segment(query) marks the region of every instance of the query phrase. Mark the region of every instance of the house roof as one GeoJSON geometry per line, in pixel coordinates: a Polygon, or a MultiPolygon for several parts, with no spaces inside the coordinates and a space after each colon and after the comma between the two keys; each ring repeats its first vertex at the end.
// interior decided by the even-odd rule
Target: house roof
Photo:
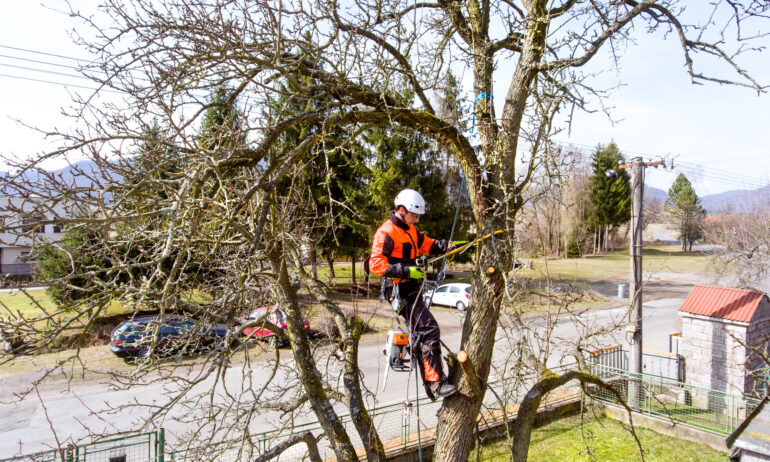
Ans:
{"type": "Polygon", "coordinates": [[[696,285],[682,304],[678,311],[700,315],[742,322],[750,322],[758,306],[766,294],[754,291],[702,285],[696,285]]]}

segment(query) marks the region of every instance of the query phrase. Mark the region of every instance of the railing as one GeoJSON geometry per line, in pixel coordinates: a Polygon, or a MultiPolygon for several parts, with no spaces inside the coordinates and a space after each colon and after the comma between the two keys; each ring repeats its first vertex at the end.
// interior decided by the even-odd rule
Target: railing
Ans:
{"type": "MultiPolygon", "coordinates": [[[[729,435],[758,404],[760,400],[694,386],[661,377],[633,373],[604,364],[594,363],[589,366],[591,372],[611,385],[624,400],[627,396],[629,382],[638,381],[642,390],[639,407],[636,411],[721,435],[729,435]]],[[[62,451],[52,451],[4,460],[0,462],[164,462],[163,429],[156,432],[120,437],[62,451]]],[[[399,451],[413,448],[432,440],[437,422],[437,413],[442,401],[433,402],[425,398],[419,400],[419,421],[416,415],[418,402],[414,399],[406,406],[401,403],[387,405],[369,410],[377,430],[388,451],[399,451]]],[[[279,431],[269,431],[248,436],[242,440],[211,443],[204,446],[170,452],[166,460],[181,461],[215,460],[219,462],[250,460],[291,436],[310,431],[318,438],[324,433],[317,421],[279,431]]],[[[517,412],[516,405],[534,381],[533,377],[517,377],[493,382],[488,386],[495,392],[486,394],[482,409],[485,414],[484,425],[488,427],[510,420],[517,412]]],[[[579,396],[580,389],[575,383],[548,395],[542,405],[549,406],[579,396]]],[[[615,393],[593,385],[586,388],[591,398],[610,404],[620,404],[615,393]]],[[[277,460],[302,460],[308,454],[304,444],[298,444],[285,451],[277,460]]],[[[362,444],[348,414],[340,417],[355,447],[362,448],[362,444]]],[[[319,450],[323,458],[331,460],[334,456],[326,438],[319,439],[319,450]]],[[[576,365],[569,365],[550,369],[555,373],[563,373],[576,365]]]]}
{"type": "Polygon", "coordinates": [[[0,275],[4,276],[9,275],[9,276],[30,275],[33,273],[35,266],[33,263],[19,263],[17,264],[4,264],[0,265],[0,275]]]}
{"type": "MultiPolygon", "coordinates": [[[[643,374],[632,373],[624,370],[603,365],[596,364],[591,367],[593,373],[607,382],[625,399],[628,393],[628,383],[635,380],[641,384],[642,396],[639,403],[639,409],[634,409],[644,414],[662,418],[725,436],[731,434],[753,409],[759,404],[760,400],[710,389],[703,388],[669,379],[643,374]]],[[[591,397],[612,404],[620,404],[616,395],[609,390],[593,386],[589,388],[591,397]]]]}
{"type": "Polygon", "coordinates": [[[46,451],[4,459],[0,462],[164,462],[165,446],[165,437],[163,428],[149,432],[123,435],[107,438],[88,444],[68,447],[63,449],[46,451]]]}
{"type": "MultiPolygon", "coordinates": [[[[643,358],[643,373],[648,375],[661,377],[678,381],[684,381],[684,361],[680,354],[644,349],[642,354],[643,358]]],[[[628,346],[615,345],[614,346],[590,352],[588,360],[591,364],[606,366],[623,370],[628,370],[629,353],[628,346]]]]}

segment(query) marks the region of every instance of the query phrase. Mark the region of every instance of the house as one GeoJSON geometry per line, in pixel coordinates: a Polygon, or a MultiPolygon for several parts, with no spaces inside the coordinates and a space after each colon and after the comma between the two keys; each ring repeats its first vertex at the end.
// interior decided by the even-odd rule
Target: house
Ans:
{"type": "Polygon", "coordinates": [[[39,224],[39,220],[51,220],[55,216],[62,216],[62,207],[57,205],[48,206],[45,200],[38,197],[25,197],[4,195],[0,197],[0,278],[29,279],[34,271],[34,249],[42,243],[57,241],[62,238],[62,229],[59,225],[51,224],[39,224]]]}
{"type": "Polygon", "coordinates": [[[728,393],[762,393],[766,387],[766,366],[753,348],[766,353],[767,341],[770,336],[770,301],[765,293],[754,291],[702,285],[696,285],[682,304],[679,310],[682,325],[681,340],[681,353],[685,361],[685,380],[688,384],[728,393]]]}

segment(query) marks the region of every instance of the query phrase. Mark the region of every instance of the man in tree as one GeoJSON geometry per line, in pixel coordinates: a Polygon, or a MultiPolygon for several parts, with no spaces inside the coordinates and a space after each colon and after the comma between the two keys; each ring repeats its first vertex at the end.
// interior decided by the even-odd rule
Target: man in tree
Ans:
{"type": "Polygon", "coordinates": [[[438,324],[421,297],[422,280],[424,273],[416,261],[419,253],[433,255],[444,253],[455,244],[445,240],[435,240],[426,236],[414,227],[425,212],[425,201],[417,191],[405,189],[395,197],[395,211],[375,233],[370,261],[370,268],[373,273],[385,278],[383,289],[388,300],[398,299],[398,314],[404,317],[409,326],[413,354],[419,347],[419,355],[423,361],[419,364],[427,394],[433,401],[438,397],[446,397],[456,392],[456,387],[448,382],[442,366],[440,351],[440,332],[438,324]]]}

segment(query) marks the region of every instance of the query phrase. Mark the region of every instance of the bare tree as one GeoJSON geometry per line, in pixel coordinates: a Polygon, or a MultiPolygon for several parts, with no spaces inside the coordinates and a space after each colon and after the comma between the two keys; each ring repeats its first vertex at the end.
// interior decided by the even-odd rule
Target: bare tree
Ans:
{"type": "Polygon", "coordinates": [[[705,226],[705,232],[708,242],[716,246],[715,257],[715,265],[722,278],[732,284],[765,292],[770,291],[770,229],[768,225],[770,221],[770,202],[766,195],[759,195],[747,199],[748,203],[753,203],[749,213],[741,214],[723,214],[707,219],[705,226]]]}
{"type": "MultiPolygon", "coordinates": [[[[43,192],[47,201],[78,203],[80,214],[54,217],[51,222],[98,230],[100,254],[111,264],[94,264],[64,278],[89,275],[84,286],[71,288],[91,294],[68,315],[58,312],[43,317],[55,327],[40,332],[38,318],[8,326],[38,339],[51,339],[74,322],[92,320],[114,299],[136,308],[154,306],[163,316],[173,309],[205,322],[237,323],[242,315],[261,303],[278,303],[288,311],[286,331],[276,330],[290,341],[296,373],[286,381],[280,410],[292,414],[309,403],[339,461],[357,459],[353,444],[332,404],[344,403],[370,460],[384,460],[384,451],[368,413],[357,367],[361,318],[341,311],[322,284],[303,272],[299,232],[310,226],[328,226],[332,216],[312,216],[302,200],[307,194],[294,179],[299,164],[336,147],[327,134],[343,129],[352,140],[372,126],[398,124],[427,135],[455,156],[464,171],[476,231],[487,238],[477,244],[471,306],[464,321],[462,343],[468,361],[449,370],[460,392],[442,402],[435,453],[436,460],[465,460],[473,443],[473,430],[490,374],[495,337],[503,308],[515,304],[516,221],[529,185],[554,159],[550,136],[559,130],[562,115],[601,103],[602,89],[592,87],[582,67],[601,53],[618,57],[634,29],[671,34],[679,40],[686,68],[694,83],[716,82],[765,91],[736,60],[763,36],[746,37],[743,29],[767,18],[769,4],[757,1],[714,1],[701,18],[684,19],[684,2],[671,0],[462,2],[390,2],[375,0],[346,3],[293,1],[273,2],[178,0],[172,2],[104,0],[99,17],[72,12],[94,29],[84,44],[99,58],[82,70],[101,85],[105,99],[85,96],[71,113],[79,121],[74,132],[58,133],[62,148],[28,162],[6,159],[16,170],[5,181],[29,196],[43,192]],[[206,107],[205,92],[227,83],[245,107],[235,144],[206,150],[195,133],[206,107]],[[480,145],[473,146],[461,127],[437,114],[431,99],[451,66],[465,68],[474,101],[472,113],[480,145]],[[316,297],[333,318],[342,335],[321,362],[303,330],[299,287],[316,297]],[[78,153],[95,161],[99,175],[88,188],[64,184],[41,171],[43,159],[78,153]],[[136,176],[135,149],[146,137],[153,119],[167,128],[157,162],[147,167],[152,174],[172,163],[176,168],[169,174],[136,176]],[[271,108],[280,90],[278,80],[303,78],[286,97],[308,103],[306,112],[279,113],[271,108]],[[287,130],[311,123],[322,129],[290,147],[277,142],[287,130]],[[696,68],[696,57],[725,63],[733,76],[711,76],[696,68]],[[402,98],[397,86],[406,83],[414,98],[402,98]],[[504,91],[494,95],[493,82],[505,79],[504,91]],[[37,184],[23,181],[31,172],[38,172],[37,184]],[[121,97],[108,98],[107,90],[120,92],[121,97]]],[[[211,398],[204,425],[209,433],[221,439],[244,431],[259,412],[245,396],[261,395],[268,385],[256,391],[244,385],[241,399],[222,404],[211,398]]],[[[232,337],[225,355],[213,355],[200,369],[200,380],[186,380],[178,395],[192,394],[206,376],[224,374],[232,352],[248,353],[240,339],[232,337]]],[[[552,389],[572,378],[590,380],[577,372],[556,380],[536,365],[529,368],[541,375],[531,390],[552,389]]],[[[513,459],[525,457],[529,432],[520,430],[513,459]]],[[[520,413],[520,422],[530,422],[538,397],[534,395],[520,413]]],[[[152,355],[139,370],[154,363],[152,355]]],[[[166,406],[152,416],[169,412],[166,406]]]]}

